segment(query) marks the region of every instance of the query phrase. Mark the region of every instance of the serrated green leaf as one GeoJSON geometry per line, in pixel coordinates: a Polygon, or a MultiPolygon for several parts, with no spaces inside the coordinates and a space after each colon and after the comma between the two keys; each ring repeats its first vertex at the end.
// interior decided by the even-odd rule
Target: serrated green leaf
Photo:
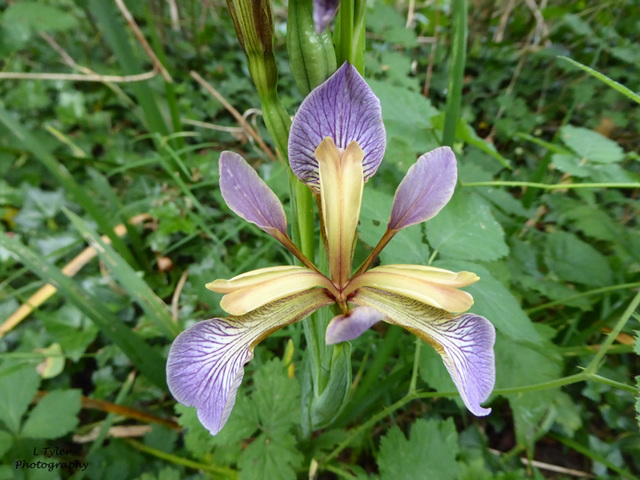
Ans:
{"type": "Polygon", "coordinates": [[[474,304],[470,310],[475,313],[486,317],[498,330],[514,340],[537,342],[540,338],[531,321],[516,299],[502,283],[494,278],[486,268],[480,265],[456,260],[445,260],[434,262],[434,266],[455,271],[471,271],[477,274],[480,278],[479,282],[464,288],[474,297],[474,304]]]}
{"type": "Polygon", "coordinates": [[[563,280],[593,286],[602,286],[610,284],[612,280],[612,273],[606,258],[593,247],[569,232],[558,231],[548,235],[545,247],[545,262],[550,270],[563,280]]]}
{"type": "Polygon", "coordinates": [[[295,469],[300,467],[304,458],[296,449],[296,441],[292,434],[284,433],[275,438],[271,438],[265,434],[260,435],[241,453],[238,463],[240,480],[268,479],[273,480],[293,480],[297,478],[295,469]]]}
{"type": "Polygon", "coordinates": [[[580,127],[576,127],[569,125],[565,125],[561,130],[561,138],[564,143],[581,157],[597,163],[613,163],[621,161],[624,157],[624,151],[617,143],[607,138],[595,131],[580,127]]]}
{"type": "Polygon", "coordinates": [[[214,449],[214,437],[202,426],[197,417],[197,411],[195,407],[188,407],[181,404],[175,404],[175,410],[178,415],[178,422],[184,429],[184,443],[186,448],[192,456],[198,459],[202,459],[206,455],[214,449]]]}
{"type": "Polygon", "coordinates": [[[494,218],[488,203],[474,192],[464,189],[456,192],[451,200],[437,216],[426,223],[427,239],[433,248],[438,250],[441,255],[457,259],[491,261],[496,260],[508,254],[509,249],[504,240],[504,232],[501,225],[494,218]]]}
{"type": "Polygon", "coordinates": [[[456,429],[452,419],[448,417],[446,421],[418,419],[412,426],[409,440],[396,425],[381,439],[380,452],[377,460],[382,480],[415,480],[434,479],[443,480],[456,479],[459,473],[459,469],[456,459],[459,451],[456,429]]]}
{"type": "Polygon", "coordinates": [[[44,396],[34,408],[29,415],[22,429],[21,435],[28,438],[51,439],[58,438],[72,431],[77,425],[79,420],[77,415],[80,410],[81,390],[73,389],[75,390],[59,390],[53,391],[44,396]]]}
{"type": "Polygon", "coordinates": [[[0,419],[7,427],[11,431],[15,433],[19,431],[21,419],[28,407],[30,402],[36,394],[40,383],[40,378],[33,366],[24,366],[16,369],[5,369],[0,372],[0,419]]]}
{"type": "Polygon", "coordinates": [[[272,433],[286,430],[292,425],[299,423],[300,419],[300,387],[298,381],[294,378],[288,378],[287,370],[280,359],[273,359],[259,368],[254,377],[256,389],[252,396],[252,400],[257,411],[263,429],[268,433],[272,433]]]}

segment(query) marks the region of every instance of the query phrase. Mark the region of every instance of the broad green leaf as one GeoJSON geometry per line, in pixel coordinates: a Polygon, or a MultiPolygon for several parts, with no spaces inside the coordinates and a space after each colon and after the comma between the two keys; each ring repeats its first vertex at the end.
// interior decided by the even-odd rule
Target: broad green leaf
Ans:
{"type": "Polygon", "coordinates": [[[256,389],[252,396],[252,400],[264,431],[270,435],[285,430],[290,426],[298,423],[300,419],[300,387],[298,381],[294,378],[288,378],[287,370],[280,359],[273,359],[260,367],[254,376],[256,389]]]}
{"type": "Polygon", "coordinates": [[[27,0],[22,0],[11,5],[5,10],[3,18],[3,23],[8,24],[21,24],[37,32],[44,31],[61,31],[70,30],[76,27],[78,23],[75,17],[68,13],[58,8],[39,2],[27,0]]]}
{"type": "Polygon", "coordinates": [[[0,419],[6,426],[11,431],[15,433],[19,431],[21,419],[28,407],[31,401],[36,394],[40,383],[40,378],[32,365],[13,369],[6,368],[0,371],[0,419]]]}
{"type": "Polygon", "coordinates": [[[570,233],[561,231],[557,231],[548,235],[545,247],[545,262],[550,270],[563,280],[593,286],[602,286],[609,285],[612,280],[612,272],[605,257],[592,246],[570,233]]]}
{"type": "Polygon", "coordinates": [[[509,250],[504,240],[504,232],[501,225],[494,218],[488,203],[475,193],[467,189],[457,190],[451,200],[437,216],[426,223],[427,239],[432,247],[441,255],[457,259],[491,261],[496,260],[508,254],[509,250]]]}
{"type": "Polygon", "coordinates": [[[75,389],[73,390],[59,390],[50,392],[42,398],[30,413],[22,429],[21,435],[29,438],[52,439],[60,437],[72,431],[77,425],[79,420],[77,416],[81,406],[80,402],[81,394],[80,390],[75,389]]]}
{"type": "Polygon", "coordinates": [[[272,438],[265,434],[261,434],[241,453],[238,463],[240,480],[266,479],[273,480],[295,480],[297,476],[295,470],[301,467],[304,458],[298,450],[295,438],[292,434],[283,432],[276,438],[272,438]]]}
{"type": "Polygon", "coordinates": [[[394,197],[384,192],[365,187],[363,194],[363,198],[358,229],[359,238],[368,245],[373,248],[379,241],[382,237],[386,229],[389,219],[394,197]]]}
{"type": "Polygon", "coordinates": [[[380,446],[380,452],[377,460],[382,480],[423,480],[427,479],[452,480],[458,477],[459,469],[456,459],[459,451],[456,428],[452,419],[444,421],[433,419],[427,420],[419,419],[412,426],[408,440],[397,426],[392,427],[382,439],[380,446]]]}
{"type": "Polygon", "coordinates": [[[477,283],[464,288],[474,297],[474,304],[469,311],[484,316],[501,332],[514,340],[537,342],[540,338],[530,319],[522,309],[519,303],[511,293],[500,281],[496,280],[484,266],[461,261],[447,259],[442,261],[434,262],[434,266],[455,271],[460,271],[464,270],[476,273],[481,278],[477,283]]]}
{"type": "Polygon", "coordinates": [[[0,430],[0,458],[2,458],[6,452],[10,449],[13,444],[14,440],[14,436],[4,430],[0,430]]]}
{"type": "Polygon", "coordinates": [[[424,265],[428,264],[430,251],[428,245],[423,242],[423,226],[420,224],[405,228],[398,232],[387,246],[383,250],[380,255],[381,262],[384,264],[419,264],[424,265]]]}
{"type": "Polygon", "coordinates": [[[617,143],[603,136],[599,133],[585,128],[568,125],[561,129],[561,138],[564,143],[582,158],[597,163],[612,163],[621,161],[624,157],[624,151],[617,143]]]}

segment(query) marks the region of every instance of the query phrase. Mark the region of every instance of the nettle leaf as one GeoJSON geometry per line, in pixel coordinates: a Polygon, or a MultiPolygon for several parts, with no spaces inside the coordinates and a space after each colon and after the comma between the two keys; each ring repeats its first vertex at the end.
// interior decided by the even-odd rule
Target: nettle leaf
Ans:
{"type": "Polygon", "coordinates": [[[456,191],[451,200],[436,217],[426,223],[427,239],[433,248],[438,250],[441,255],[459,259],[472,260],[493,261],[508,255],[509,249],[504,239],[504,232],[500,223],[496,221],[487,202],[475,193],[466,189],[456,191]]]}
{"type": "Polygon", "coordinates": [[[13,444],[14,440],[14,436],[4,430],[0,430],[0,458],[2,458],[5,453],[10,449],[13,444]]]}
{"type": "Polygon", "coordinates": [[[558,231],[548,235],[545,247],[545,262],[550,270],[563,280],[592,286],[605,286],[611,283],[613,276],[606,258],[593,247],[569,232],[558,231]]]}
{"type": "Polygon", "coordinates": [[[49,439],[58,438],[72,431],[77,425],[79,420],[77,415],[80,410],[81,391],[77,389],[71,390],[57,390],[49,393],[41,399],[31,412],[24,425],[21,432],[22,436],[30,438],[49,439]]]}
{"type": "MultiPolygon", "coordinates": [[[[178,415],[178,422],[184,429],[184,443],[187,450],[197,459],[201,459],[211,451],[214,447],[214,438],[216,437],[211,436],[210,432],[201,425],[197,417],[197,411],[195,407],[188,407],[176,402],[175,410],[178,415]]],[[[230,416],[230,423],[236,410],[235,407],[230,416]]]]}
{"type": "Polygon", "coordinates": [[[412,425],[409,440],[397,426],[392,427],[387,434],[381,441],[379,455],[377,459],[382,480],[417,480],[432,479],[445,480],[458,478],[459,469],[456,459],[459,451],[456,428],[451,417],[444,421],[432,419],[428,420],[419,419],[412,425]]]}
{"type": "Polygon", "coordinates": [[[40,378],[33,366],[24,366],[16,369],[4,369],[0,374],[0,419],[7,427],[11,432],[18,433],[21,420],[31,401],[36,394],[40,383],[40,378]]]}
{"type": "Polygon", "coordinates": [[[580,127],[576,127],[567,125],[561,129],[561,138],[564,143],[581,157],[596,163],[614,163],[623,160],[624,156],[624,151],[617,143],[607,138],[595,131],[580,127]]]}
{"type": "Polygon", "coordinates": [[[419,224],[404,228],[398,232],[387,246],[381,252],[380,257],[382,264],[417,264],[424,265],[428,264],[430,251],[428,245],[423,242],[423,225],[419,224]]]}

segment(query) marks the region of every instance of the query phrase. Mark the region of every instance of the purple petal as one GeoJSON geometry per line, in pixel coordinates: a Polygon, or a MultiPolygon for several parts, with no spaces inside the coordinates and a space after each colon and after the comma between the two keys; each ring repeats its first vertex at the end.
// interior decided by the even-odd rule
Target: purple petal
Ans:
{"type": "Polygon", "coordinates": [[[492,409],[482,407],[480,403],[486,400],[492,392],[495,382],[495,363],[493,347],[495,342],[495,330],[492,324],[483,317],[470,313],[454,316],[444,311],[400,295],[372,288],[365,287],[359,289],[351,300],[354,304],[373,307],[384,315],[387,322],[401,326],[433,346],[440,355],[466,406],[474,415],[481,416],[488,415],[492,409]]]}
{"type": "Polygon", "coordinates": [[[200,422],[215,436],[225,424],[233,407],[237,391],[242,379],[244,365],[253,358],[253,349],[260,341],[273,332],[289,324],[300,320],[319,308],[333,302],[321,289],[313,289],[269,304],[246,315],[223,319],[217,318],[197,323],[180,334],[172,344],[167,361],[167,383],[172,394],[180,403],[196,407],[200,422]]]}
{"type": "Polygon", "coordinates": [[[374,174],[383,158],[386,145],[386,137],[379,100],[353,66],[346,61],[330,78],[311,92],[302,103],[292,123],[288,147],[290,164],[297,177],[316,191],[319,189],[318,172],[318,162],[315,156],[315,150],[326,137],[331,137],[338,148],[344,150],[350,142],[356,141],[364,153],[363,168],[365,181],[374,174]]]}
{"type": "Polygon", "coordinates": [[[457,179],[457,169],[455,156],[449,147],[441,147],[419,157],[416,163],[412,165],[396,191],[390,219],[388,229],[397,230],[426,221],[435,216],[448,202],[453,194],[457,179]]]}
{"type": "Polygon", "coordinates": [[[281,203],[275,194],[258,175],[254,169],[238,154],[229,151],[225,151],[221,154],[219,163],[220,173],[220,187],[223,198],[231,210],[246,221],[253,223],[266,232],[272,235],[275,230],[286,236],[286,217],[281,203]]]}
{"type": "Polygon", "coordinates": [[[358,337],[373,325],[379,321],[383,320],[384,315],[371,307],[357,307],[349,312],[347,316],[341,315],[335,317],[329,324],[326,331],[326,344],[334,344],[351,340],[358,337]]]}
{"type": "Polygon", "coordinates": [[[331,22],[335,16],[338,10],[340,4],[340,0],[313,0],[313,17],[316,33],[321,34],[331,22]]]}

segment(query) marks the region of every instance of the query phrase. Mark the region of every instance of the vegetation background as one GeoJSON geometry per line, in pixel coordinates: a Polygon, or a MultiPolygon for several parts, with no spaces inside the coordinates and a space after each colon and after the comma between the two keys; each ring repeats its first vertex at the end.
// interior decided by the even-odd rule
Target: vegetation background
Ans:
{"type": "MultiPolygon", "coordinates": [[[[383,253],[383,262],[422,263],[479,273],[481,281],[469,289],[476,300],[475,310],[497,326],[497,383],[488,418],[475,418],[465,410],[437,355],[398,327],[378,326],[353,342],[354,379],[349,404],[332,425],[305,438],[300,431],[301,372],[306,350],[300,325],[292,325],[265,340],[250,363],[228,426],[213,438],[198,423],[193,410],[176,404],[165,386],[164,366],[171,339],[192,322],[224,314],[206,282],[292,260],[277,243],[227,210],[217,187],[219,153],[226,148],[244,154],[285,202],[289,195],[285,163],[279,160],[260,117],[259,102],[224,2],[213,0],[150,0],[145,2],[90,0],[0,0],[0,479],[297,479],[411,479],[640,478],[640,436],[636,419],[640,346],[637,339],[640,268],[638,110],[640,6],[639,1],[479,0],[469,1],[467,60],[456,144],[461,182],[459,194],[439,216],[398,236],[383,253]],[[600,76],[561,57],[570,58],[606,76],[600,76]],[[42,448],[57,449],[49,459],[42,448]]],[[[451,1],[373,1],[367,7],[366,77],[382,103],[389,144],[380,173],[366,186],[360,230],[360,256],[376,243],[387,220],[394,188],[416,156],[440,145],[451,56],[451,1]]],[[[303,98],[290,76],[285,43],[286,2],[273,2],[281,100],[292,115],[303,98]]]]}

